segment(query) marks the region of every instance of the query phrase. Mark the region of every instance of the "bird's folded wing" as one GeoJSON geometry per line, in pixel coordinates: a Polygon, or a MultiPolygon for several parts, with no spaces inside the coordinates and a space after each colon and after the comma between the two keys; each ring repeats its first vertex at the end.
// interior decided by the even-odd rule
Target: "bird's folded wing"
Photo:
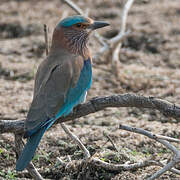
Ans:
{"type": "Polygon", "coordinates": [[[26,130],[29,131],[36,131],[41,126],[50,118],[54,117],[64,103],[68,89],[69,89],[72,83],[72,76],[73,74],[72,69],[72,65],[71,61],[67,61],[62,64],[56,64],[50,69],[50,73],[47,72],[46,75],[49,74],[48,77],[44,75],[45,76],[40,86],[38,91],[35,95],[29,111],[25,125],[26,130]]]}

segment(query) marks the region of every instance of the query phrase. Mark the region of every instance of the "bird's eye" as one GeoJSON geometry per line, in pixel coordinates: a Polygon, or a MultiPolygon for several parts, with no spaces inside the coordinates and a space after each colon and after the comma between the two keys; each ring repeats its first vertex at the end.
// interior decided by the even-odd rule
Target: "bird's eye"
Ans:
{"type": "Polygon", "coordinates": [[[78,28],[85,29],[87,26],[85,24],[77,23],[76,26],[78,28]]]}
{"type": "Polygon", "coordinates": [[[79,24],[75,24],[77,25],[75,26],[79,28],[82,27],[82,24],[78,23],[79,24]]]}

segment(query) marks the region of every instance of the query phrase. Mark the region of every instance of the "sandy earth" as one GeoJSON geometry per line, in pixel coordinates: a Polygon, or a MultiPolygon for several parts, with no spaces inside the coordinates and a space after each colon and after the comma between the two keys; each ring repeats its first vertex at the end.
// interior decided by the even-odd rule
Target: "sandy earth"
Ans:
{"type": "MultiPolygon", "coordinates": [[[[124,40],[119,59],[121,64],[118,78],[113,75],[110,65],[106,63],[108,60],[104,58],[94,60],[93,73],[94,74],[92,87],[88,94],[88,99],[97,96],[119,94],[130,92],[162,98],[174,103],[178,104],[180,99],[180,50],[179,46],[180,40],[180,0],[171,0],[136,0],[129,14],[127,28],[131,30],[131,34],[124,40]]],[[[25,117],[32,99],[34,76],[38,66],[45,57],[45,48],[43,30],[43,24],[47,24],[49,28],[49,38],[51,37],[52,31],[62,16],[70,15],[74,13],[69,7],[57,0],[48,1],[44,0],[35,1],[17,0],[0,0],[0,38],[0,119],[17,119],[25,117]]],[[[158,112],[153,110],[130,108],[109,108],[104,111],[99,112],[69,123],[68,126],[75,134],[79,136],[92,155],[99,157],[105,161],[114,163],[137,162],[147,159],[159,160],[166,162],[170,159],[171,153],[161,145],[143,136],[123,131],[118,129],[118,124],[120,123],[142,128],[156,133],[173,137],[180,138],[180,132],[179,123],[175,120],[164,116],[158,112]],[[110,143],[105,136],[104,132],[110,136],[118,148],[119,152],[115,151],[110,143]]],[[[69,171],[60,166],[56,166],[57,162],[56,157],[60,157],[67,160],[67,155],[70,155],[72,159],[79,159],[83,158],[83,154],[75,144],[68,138],[59,125],[55,125],[45,135],[40,145],[36,156],[33,161],[36,166],[44,178],[51,179],[77,179],[81,169],[75,168],[69,171]]],[[[116,35],[121,24],[120,17],[123,5],[123,1],[94,0],[78,0],[77,4],[85,10],[88,6],[90,17],[99,20],[105,20],[111,23],[110,27],[102,29],[100,32],[104,37],[110,38],[116,35]]],[[[12,134],[4,134],[0,136],[0,179],[31,179],[27,172],[18,173],[14,170],[16,155],[14,151],[14,138],[12,134]]],[[[130,180],[143,179],[149,175],[157,171],[160,167],[153,166],[133,171],[112,172],[101,169],[91,167],[85,171],[84,179],[115,179],[130,180]]],[[[92,37],[89,44],[92,50],[92,54],[96,53],[100,47],[97,41],[92,37]]],[[[167,172],[160,179],[166,179],[179,180],[180,176],[167,172]]],[[[175,144],[178,149],[180,149],[179,145],[175,144]]],[[[180,170],[180,165],[176,167],[180,170]]]]}

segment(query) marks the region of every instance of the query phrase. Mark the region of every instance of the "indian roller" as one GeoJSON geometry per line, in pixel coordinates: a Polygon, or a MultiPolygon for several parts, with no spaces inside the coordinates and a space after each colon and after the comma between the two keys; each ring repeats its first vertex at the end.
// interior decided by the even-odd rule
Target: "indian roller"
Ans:
{"type": "Polygon", "coordinates": [[[20,171],[24,170],[32,159],[43,135],[48,128],[50,128],[57,119],[62,116],[67,116],[73,109],[77,105],[85,101],[87,92],[91,85],[92,79],[92,59],[87,44],[89,35],[93,30],[110,25],[108,23],[100,21],[95,21],[90,18],[78,15],[74,16],[71,16],[64,19],[58,23],[53,32],[52,43],[49,54],[45,60],[40,65],[36,74],[34,91],[33,100],[28,113],[25,123],[25,133],[24,137],[27,138],[27,142],[16,163],[16,170],[20,171]]]}

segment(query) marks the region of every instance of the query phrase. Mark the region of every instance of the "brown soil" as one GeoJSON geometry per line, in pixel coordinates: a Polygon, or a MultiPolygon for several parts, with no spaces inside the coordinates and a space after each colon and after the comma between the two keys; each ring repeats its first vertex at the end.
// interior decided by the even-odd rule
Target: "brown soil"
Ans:
{"type": "MultiPolygon", "coordinates": [[[[94,60],[94,66],[93,73],[94,75],[92,87],[88,94],[88,99],[97,96],[117,94],[132,92],[149,96],[153,96],[165,99],[171,102],[178,104],[180,99],[180,26],[180,4],[179,0],[175,0],[171,1],[167,0],[136,0],[130,11],[128,19],[127,28],[131,30],[131,34],[124,40],[120,55],[121,67],[118,80],[112,73],[111,66],[106,64],[106,60],[102,57],[101,60],[94,60]]],[[[17,0],[1,0],[0,5],[0,114],[0,119],[18,119],[26,116],[32,97],[34,80],[34,76],[38,66],[45,57],[45,48],[43,30],[43,24],[47,24],[49,28],[49,36],[51,36],[53,29],[66,11],[70,15],[74,13],[69,7],[57,0],[50,1],[44,0],[35,1],[17,0]]],[[[115,163],[138,162],[147,158],[150,158],[167,162],[172,154],[161,145],[143,136],[123,131],[118,129],[118,124],[120,123],[142,128],[156,133],[173,137],[180,138],[180,132],[179,123],[172,119],[165,117],[157,111],[132,108],[109,108],[104,111],[96,113],[72,122],[68,123],[68,127],[78,136],[89,150],[91,154],[96,156],[106,161],[115,163]],[[110,136],[119,149],[120,153],[117,153],[104,135],[104,131],[110,136]]],[[[77,179],[81,169],[76,168],[68,172],[61,166],[56,166],[57,162],[56,157],[60,157],[67,160],[67,155],[70,155],[72,159],[82,159],[83,155],[77,146],[68,138],[59,125],[55,125],[44,135],[36,155],[33,161],[35,165],[40,171],[43,177],[49,179],[77,179]]],[[[123,5],[123,1],[94,0],[78,0],[77,4],[85,10],[88,7],[90,11],[90,17],[99,20],[105,20],[111,23],[111,26],[100,31],[103,36],[110,38],[116,35],[121,24],[120,17],[123,5]]],[[[12,134],[4,134],[0,136],[0,179],[32,179],[26,171],[18,173],[14,170],[15,168],[16,155],[14,151],[14,138],[12,134]]],[[[157,171],[159,167],[152,166],[134,171],[110,172],[101,169],[90,167],[86,172],[86,179],[123,179],[121,180],[143,179],[149,175],[157,171]]],[[[89,44],[94,55],[100,46],[96,40],[92,37],[89,44]]],[[[167,179],[178,180],[180,177],[170,172],[166,172],[160,179],[167,179]]],[[[179,145],[175,144],[179,149],[179,145]]]]}

